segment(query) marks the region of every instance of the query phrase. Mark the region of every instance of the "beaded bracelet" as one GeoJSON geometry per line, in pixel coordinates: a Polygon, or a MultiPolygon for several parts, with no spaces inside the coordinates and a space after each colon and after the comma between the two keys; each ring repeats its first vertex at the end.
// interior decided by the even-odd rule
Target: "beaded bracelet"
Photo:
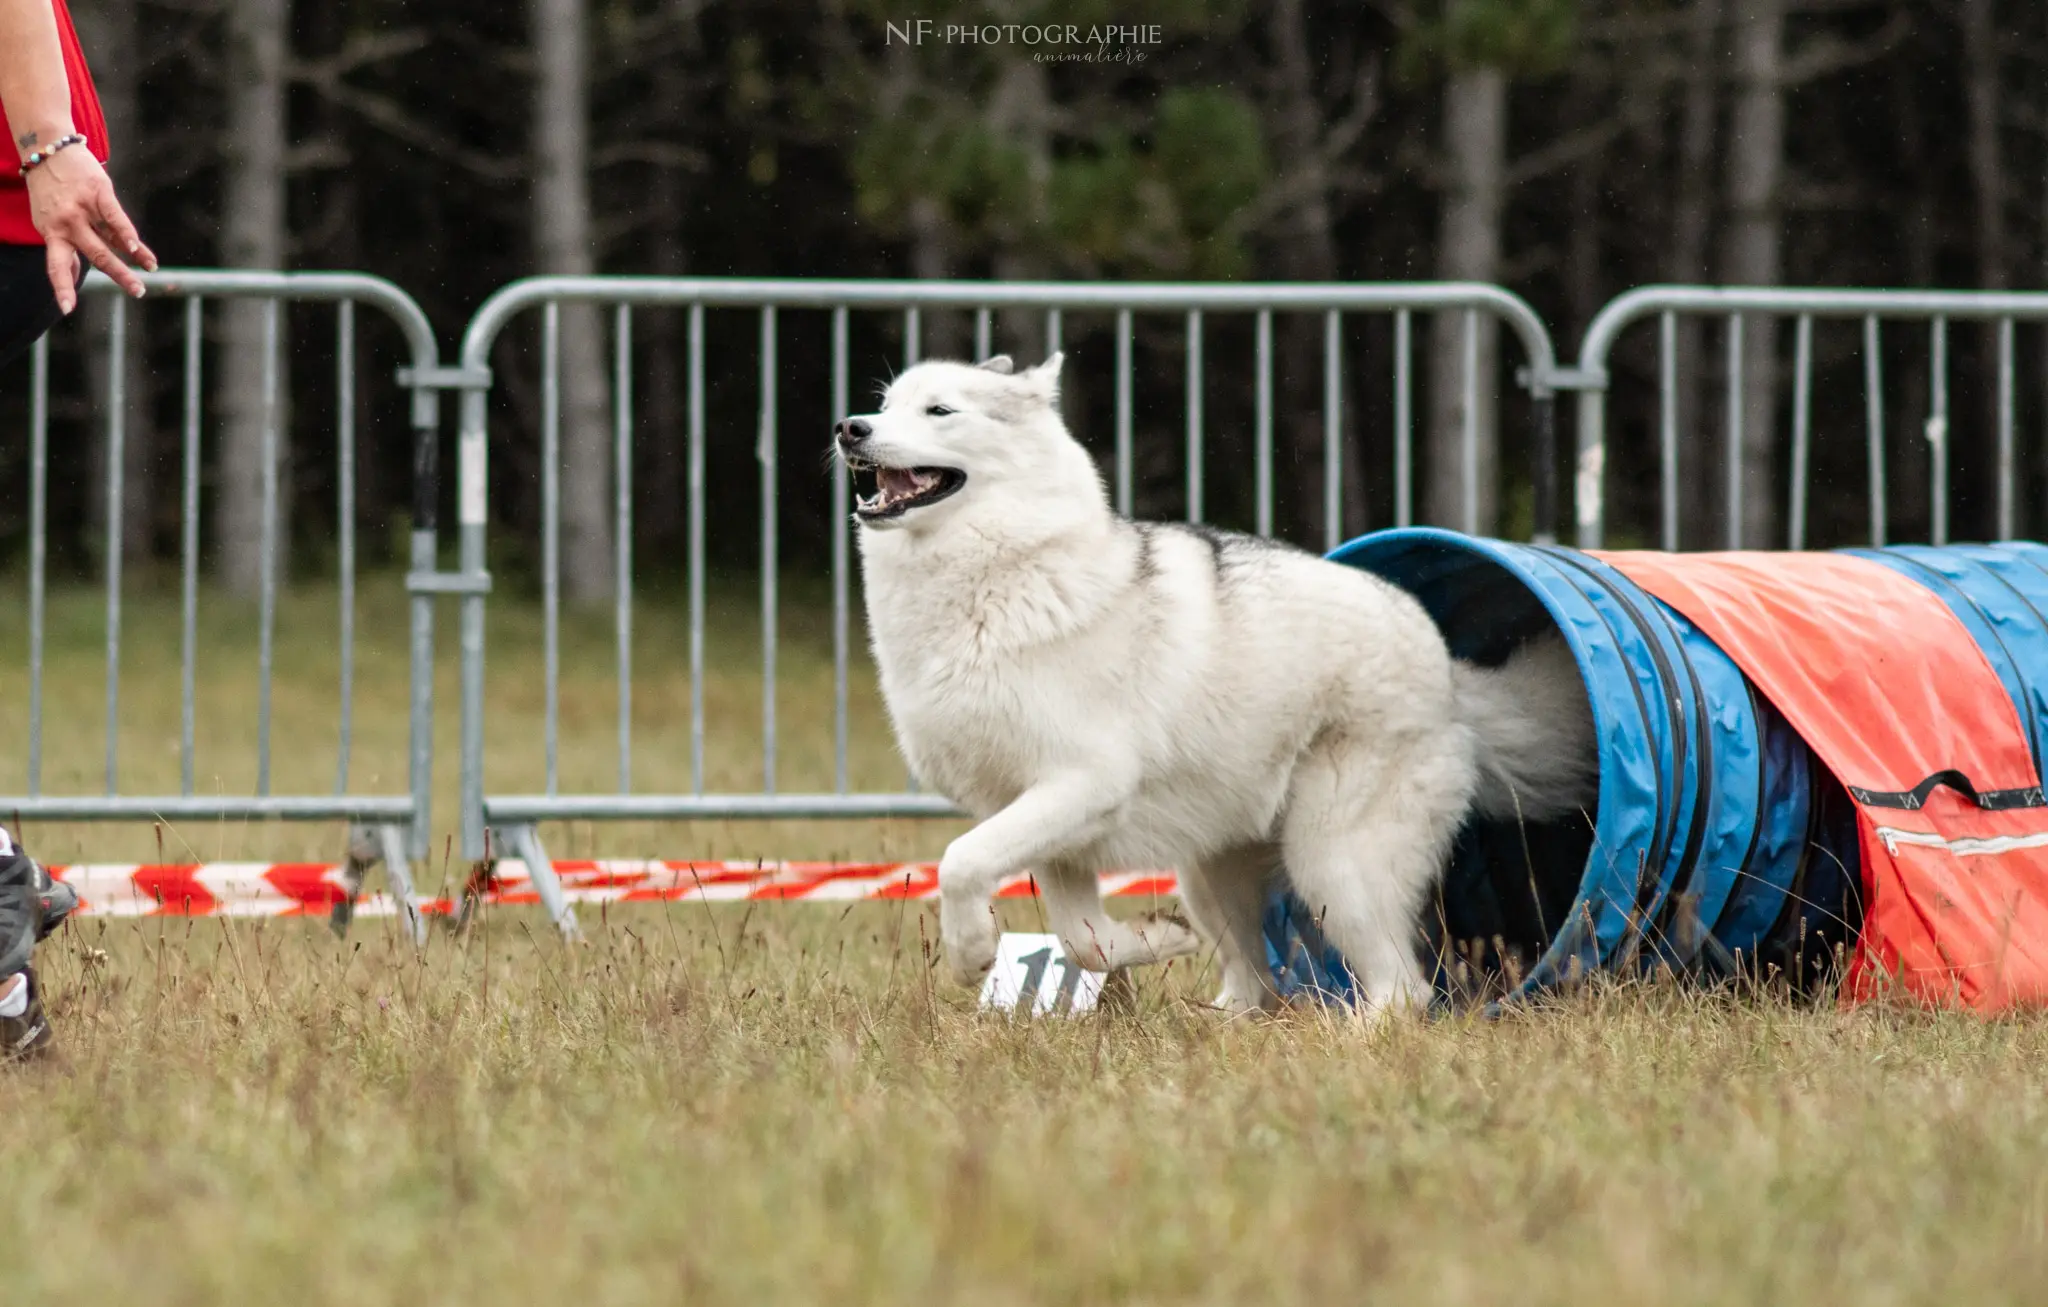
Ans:
{"type": "Polygon", "coordinates": [[[20,175],[25,178],[29,173],[46,162],[57,153],[69,147],[86,143],[86,137],[79,133],[74,132],[60,138],[46,148],[31,153],[23,160],[18,170],[20,175]]]}

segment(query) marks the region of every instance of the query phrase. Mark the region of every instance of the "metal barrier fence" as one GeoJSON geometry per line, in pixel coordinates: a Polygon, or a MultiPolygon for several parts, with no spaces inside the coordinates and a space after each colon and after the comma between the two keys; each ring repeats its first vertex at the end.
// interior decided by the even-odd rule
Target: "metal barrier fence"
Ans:
{"type": "Polygon", "coordinates": [[[1871,544],[1887,543],[1888,511],[1881,321],[1901,319],[1929,323],[1929,411],[1925,428],[1930,458],[1930,537],[1933,544],[1947,544],[1950,506],[1950,420],[1948,325],[1952,320],[1996,323],[1995,521],[1997,538],[2011,539],[2016,527],[2015,384],[2014,323],[2048,321],[2048,293],[1965,292],[1652,286],[1629,291],[1604,306],[1589,325],[1576,369],[1556,375],[1554,386],[1578,391],[1577,467],[1575,480],[1576,540],[1581,548],[1600,548],[1606,528],[1607,401],[1610,353],[1624,330],[1654,317],[1659,322],[1659,544],[1666,549],[1678,548],[1679,420],[1677,413],[1677,320],[1682,316],[1718,316],[1726,321],[1726,513],[1728,548],[1741,548],[1744,486],[1742,459],[1746,398],[1744,318],[1792,318],[1795,322],[1787,548],[1805,548],[1812,432],[1813,325],[1816,318],[1861,320],[1868,508],[1871,544]]]}
{"type": "MultiPolygon", "coordinates": [[[[1465,471],[1477,466],[1478,323],[1483,313],[1504,323],[1521,344],[1534,411],[1539,529],[1547,530],[1555,501],[1551,379],[1556,361],[1548,331],[1525,302],[1498,287],[1478,284],[1344,285],[1143,285],[620,278],[535,278],[511,284],[488,299],[466,328],[456,375],[464,389],[459,450],[462,617],[462,845],[465,858],[487,857],[487,830],[525,862],[554,920],[566,934],[576,929],[534,827],[540,821],[582,819],[821,818],[954,815],[946,799],[916,791],[914,776],[899,793],[855,792],[847,766],[850,579],[850,491],[844,469],[835,467],[831,489],[835,787],[827,793],[785,794],[776,789],[777,467],[780,440],[776,403],[778,310],[803,309],[829,312],[832,332],[831,407],[835,416],[849,412],[849,314],[859,309],[901,312],[906,364],[920,357],[921,311],[974,310],[978,357],[989,354],[994,312],[1042,310],[1049,349],[1059,348],[1065,312],[1113,314],[1117,325],[1114,501],[1128,512],[1133,490],[1133,314],[1185,314],[1190,508],[1199,516],[1202,499],[1204,314],[1249,314],[1255,319],[1255,506],[1258,531],[1270,534],[1273,520],[1273,315],[1320,312],[1324,320],[1325,516],[1334,546],[1341,517],[1342,319],[1348,313],[1390,314],[1395,326],[1394,404],[1397,502],[1408,502],[1412,437],[1412,314],[1454,312],[1464,315],[1465,471]],[[683,794],[631,793],[632,443],[631,337],[634,307],[678,306],[688,310],[687,553],[690,648],[692,792],[683,794]],[[560,794],[557,767],[560,594],[560,312],[564,303],[602,304],[613,309],[613,446],[619,786],[614,794],[560,794]],[[755,445],[760,481],[764,776],[760,792],[718,794],[704,790],[705,448],[704,312],[711,307],[758,312],[760,384],[755,445]],[[489,362],[493,345],[512,318],[535,306],[542,310],[542,575],[545,633],[545,793],[488,794],[484,779],[484,644],[489,362]]],[[[823,450],[823,430],[804,447],[823,450]]]]}
{"type": "MultiPolygon", "coordinates": [[[[502,287],[467,324],[458,367],[440,367],[433,332],[416,303],[388,281],[352,273],[168,271],[144,278],[155,296],[184,299],[180,793],[154,796],[119,792],[122,528],[110,512],[106,540],[107,733],[104,794],[48,795],[41,784],[49,458],[49,350],[39,344],[32,359],[29,477],[29,738],[26,794],[0,797],[0,812],[48,820],[287,819],[348,821],[352,882],[381,858],[395,892],[411,907],[410,861],[426,855],[431,816],[434,599],[460,598],[460,828],[465,858],[487,857],[493,841],[522,857],[558,926],[575,930],[535,828],[550,820],[928,817],[954,815],[946,799],[918,791],[914,776],[898,791],[855,790],[848,769],[851,608],[850,491],[843,469],[831,473],[833,788],[796,794],[777,789],[780,310],[826,313],[831,327],[830,412],[848,412],[853,313],[900,313],[905,364],[920,357],[924,312],[972,311],[977,355],[990,353],[995,313],[1042,311],[1047,346],[1058,349],[1067,312],[1114,317],[1116,353],[1112,490],[1119,510],[1131,509],[1135,482],[1134,316],[1182,315],[1189,517],[1203,514],[1205,314],[1252,319],[1254,519],[1261,534],[1274,528],[1274,315],[1319,313],[1323,320],[1324,523],[1332,545],[1342,522],[1345,315],[1390,315],[1393,327],[1393,476],[1397,521],[1409,521],[1414,437],[1413,314],[1462,314],[1465,479],[1477,465],[1478,324],[1484,314],[1504,323],[1520,344],[1531,403],[1536,535],[1549,537],[1557,503],[1553,394],[1579,392],[1575,502],[1578,544],[1599,548],[1605,531],[1609,357],[1627,328],[1655,317],[1660,325],[1658,444],[1661,543],[1676,548],[1680,442],[1676,375],[1677,323],[1687,314],[1727,321],[1728,517],[1740,530],[1746,387],[1743,320],[1757,316],[1794,319],[1789,545],[1804,546],[1810,462],[1814,319],[1862,320],[1870,538],[1885,541],[1888,514],[1880,322],[1900,318],[1929,324],[1931,537],[1941,544],[1948,534],[1948,323],[1983,321],[1996,326],[1995,513],[1999,537],[2016,528],[2015,323],[2048,323],[2048,294],[1652,287],[1618,296],[1590,324],[1576,368],[1559,368],[1546,326],[1520,298],[1490,284],[1153,285],[540,277],[502,287]],[[256,793],[236,796],[195,794],[193,765],[204,300],[260,300],[265,306],[266,417],[256,793]],[[277,593],[279,324],[286,303],[335,305],[341,654],[338,753],[332,794],[271,794],[269,709],[277,593]],[[355,309],[370,305],[398,325],[412,360],[397,379],[412,397],[414,496],[411,538],[408,793],[370,796],[349,793],[356,570],[353,523],[355,309]],[[631,784],[633,572],[633,311],[661,306],[687,311],[686,519],[692,785],[684,793],[635,793],[631,784]],[[489,404],[492,349],[509,322],[535,307],[542,315],[542,583],[545,654],[544,793],[490,794],[483,771],[489,404]],[[608,305],[613,318],[612,421],[618,792],[559,792],[561,313],[564,304],[608,305]],[[706,417],[705,310],[738,309],[759,315],[755,455],[759,468],[762,786],[752,793],[705,790],[706,417]],[[439,391],[461,390],[458,570],[436,566],[439,391]]],[[[127,302],[115,295],[108,313],[107,502],[121,504],[127,302]]],[[[113,286],[95,274],[86,292],[110,296],[113,286]]]]}
{"type": "MultiPolygon", "coordinates": [[[[437,344],[420,306],[393,284],[363,274],[167,270],[142,277],[152,297],[183,300],[180,790],[176,795],[123,794],[119,785],[125,404],[128,301],[105,277],[92,273],[82,289],[109,299],[107,343],[105,596],[106,702],[104,788],[100,795],[51,795],[42,786],[49,449],[49,340],[39,341],[32,353],[29,434],[28,719],[26,794],[0,797],[0,811],[11,818],[85,822],[244,819],[338,820],[350,823],[348,867],[352,887],[380,859],[416,939],[421,933],[409,862],[426,854],[430,818],[435,460],[439,411],[437,344]],[[202,440],[203,313],[206,300],[255,300],[263,305],[261,531],[256,781],[250,795],[203,794],[194,789],[194,756],[202,440]],[[336,330],[340,628],[339,739],[333,790],[327,794],[276,794],[271,791],[271,700],[278,586],[280,321],[284,304],[334,304],[336,330]],[[375,309],[397,325],[413,363],[399,379],[412,390],[416,485],[412,561],[416,591],[411,605],[408,793],[363,796],[350,791],[355,618],[354,460],[356,435],[355,310],[359,304],[375,309]]],[[[335,923],[346,924],[348,905],[341,905],[335,923]]]]}

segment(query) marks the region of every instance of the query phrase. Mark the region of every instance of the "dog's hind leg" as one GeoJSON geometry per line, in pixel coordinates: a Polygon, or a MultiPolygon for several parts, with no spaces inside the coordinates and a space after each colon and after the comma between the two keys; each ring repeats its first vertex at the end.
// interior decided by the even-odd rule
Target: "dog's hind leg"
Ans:
{"type": "Polygon", "coordinates": [[[1102,971],[1191,955],[1202,948],[1202,938],[1182,922],[1158,913],[1131,920],[1120,920],[1109,915],[1102,899],[1098,876],[1092,866],[1058,862],[1048,865],[1038,878],[1051,926],[1068,957],[1084,969],[1102,971]]]}
{"type": "Polygon", "coordinates": [[[1216,946],[1223,988],[1215,1003],[1218,1008],[1235,1013],[1275,1009],[1278,1003],[1266,957],[1266,947],[1261,923],[1270,876],[1280,861],[1277,850],[1267,844],[1253,844],[1222,852],[1183,869],[1180,874],[1181,897],[1199,934],[1216,946]]]}
{"type": "Polygon", "coordinates": [[[1317,742],[1296,767],[1283,828],[1283,853],[1294,888],[1351,967],[1367,1010],[1425,1008],[1430,992],[1418,958],[1421,913],[1430,888],[1441,875],[1452,842],[1470,804],[1475,778],[1470,736],[1460,727],[1395,739],[1360,740],[1335,733],[1317,742]]]}

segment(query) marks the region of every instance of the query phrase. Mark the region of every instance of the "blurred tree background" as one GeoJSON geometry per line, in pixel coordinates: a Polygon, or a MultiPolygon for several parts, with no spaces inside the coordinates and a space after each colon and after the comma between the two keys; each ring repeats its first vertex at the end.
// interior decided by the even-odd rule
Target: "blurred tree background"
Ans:
{"type": "MultiPolygon", "coordinates": [[[[73,0],[114,134],[114,171],[130,209],[168,265],[365,269],[417,295],[452,353],[460,327],[494,288],[531,272],[959,278],[1498,281],[1531,300],[1569,360],[1593,311],[1620,290],[1655,281],[2024,288],[2048,280],[2048,7],[2037,0],[1114,0],[526,0],[73,0]],[[1158,26],[1141,62],[1044,63],[1028,45],[891,40],[916,21],[1158,26]]],[[[132,312],[123,504],[106,503],[104,300],[58,333],[54,360],[52,463],[53,565],[82,574],[96,564],[113,511],[131,559],[176,556],[183,345],[174,304],[132,312]]],[[[262,330],[258,314],[223,310],[207,316],[205,553],[223,585],[252,589],[262,330]]],[[[591,599],[611,585],[609,314],[564,314],[564,584],[591,599]]],[[[651,310],[636,315],[635,541],[643,573],[675,573],[684,553],[685,317],[651,310]]],[[[336,537],[332,311],[289,313],[287,509],[295,568],[319,566],[336,537]]],[[[724,567],[752,563],[757,321],[728,310],[707,315],[712,550],[724,567]]],[[[829,541],[819,451],[830,419],[825,315],[783,314],[781,426],[786,559],[816,567],[829,541]]],[[[531,560],[538,504],[538,330],[529,316],[502,339],[494,411],[495,567],[515,573],[531,560]]],[[[1818,334],[1813,541],[1861,539],[1861,334],[1850,324],[1818,334]]],[[[363,315],[358,521],[373,558],[399,559],[410,463],[392,334],[363,315]]],[[[1321,540],[1322,321],[1313,314],[1276,324],[1276,413],[1284,532],[1321,540]]],[[[1359,319],[1346,334],[1346,531],[1391,521],[1390,324],[1359,319]]],[[[1679,350],[1685,543],[1719,544],[1725,352],[1718,324],[1685,324],[1679,350]]],[[[1139,511],[1169,516],[1183,505],[1181,322],[1140,318],[1138,341],[1139,511]]],[[[1783,542],[1787,332],[1753,319],[1745,340],[1748,541],[1783,542]]],[[[1452,319],[1417,331],[1417,513],[1457,521],[1460,334],[1452,319]]],[[[1526,403],[1509,379],[1518,351],[1487,332],[1482,345],[1482,525],[1509,533],[1527,526],[1526,403]]],[[[1211,315],[1211,517],[1241,523],[1248,515],[1251,326],[1211,315]]],[[[1620,537],[1646,539],[1654,521],[1654,340],[1632,340],[1615,361],[1636,397],[1615,399],[1610,490],[1620,537]]],[[[1917,440],[1931,385],[1923,335],[1886,335],[1895,536],[1926,532],[1929,480],[1917,440]]],[[[1113,321],[1069,314],[1069,414],[1085,440],[1106,438],[1113,404],[1113,321]]],[[[1957,384],[1957,535],[1989,532],[1991,387],[1957,384]]],[[[2022,328],[2023,526],[2039,530],[2048,406],[2048,341],[2022,328]]],[[[854,403],[904,358],[896,315],[856,317],[854,403]]],[[[0,375],[0,475],[24,483],[27,364],[0,375]]],[[[967,315],[925,314],[924,353],[967,353],[974,339],[967,315]]],[[[1949,345],[1957,375],[1984,378],[1990,333],[1958,325],[1949,345]]],[[[1000,319],[997,344],[1035,358],[1045,329],[1037,314],[1000,319]]],[[[18,563],[27,541],[16,512],[0,545],[18,563]]]]}

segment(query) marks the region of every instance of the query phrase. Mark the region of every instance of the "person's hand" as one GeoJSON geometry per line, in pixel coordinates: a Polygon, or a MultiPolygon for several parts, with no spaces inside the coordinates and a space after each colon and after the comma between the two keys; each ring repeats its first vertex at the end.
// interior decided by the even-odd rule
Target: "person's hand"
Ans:
{"type": "Polygon", "coordinates": [[[155,256],[144,244],[117,199],[110,178],[85,144],[60,150],[26,175],[33,224],[46,243],[48,276],[59,307],[67,316],[76,306],[77,257],[82,256],[132,296],[142,297],[145,288],[129,264],[154,272],[159,267],[155,256]]]}

